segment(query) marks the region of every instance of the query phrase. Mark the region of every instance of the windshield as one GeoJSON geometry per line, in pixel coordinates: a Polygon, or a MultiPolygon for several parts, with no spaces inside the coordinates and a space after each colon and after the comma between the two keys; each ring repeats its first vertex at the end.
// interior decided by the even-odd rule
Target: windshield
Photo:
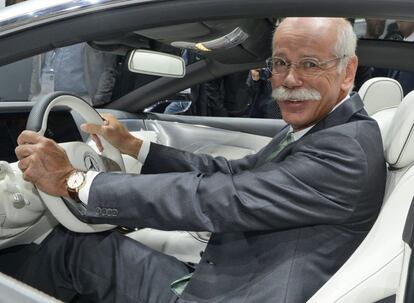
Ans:
{"type": "Polygon", "coordinates": [[[99,51],[92,48],[86,43],[81,43],[55,49],[48,52],[7,65],[0,68],[0,100],[4,102],[13,101],[36,101],[44,95],[56,91],[65,91],[80,96],[92,105],[99,105],[107,103],[111,101],[121,59],[119,55],[99,51]]]}

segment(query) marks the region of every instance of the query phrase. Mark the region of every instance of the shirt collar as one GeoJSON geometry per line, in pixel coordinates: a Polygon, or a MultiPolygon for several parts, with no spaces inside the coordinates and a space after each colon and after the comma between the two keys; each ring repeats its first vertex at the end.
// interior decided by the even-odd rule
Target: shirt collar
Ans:
{"type": "MultiPolygon", "coordinates": [[[[314,124],[304,129],[294,132],[292,126],[289,126],[289,130],[288,133],[291,131],[295,142],[301,138],[311,129],[316,125],[314,124]]],[[[348,95],[338,103],[330,112],[330,113],[332,112],[341,105],[349,98],[350,98],[350,95],[348,95]]]]}

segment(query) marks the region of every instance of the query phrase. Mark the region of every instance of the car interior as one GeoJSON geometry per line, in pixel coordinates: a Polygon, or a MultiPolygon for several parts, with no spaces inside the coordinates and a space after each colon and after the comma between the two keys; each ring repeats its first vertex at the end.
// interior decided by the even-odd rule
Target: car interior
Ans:
{"type": "Polygon", "coordinates": [[[362,297],[369,302],[375,302],[396,294],[403,295],[408,271],[408,263],[411,253],[402,238],[397,237],[394,235],[402,235],[404,228],[413,228],[405,226],[412,224],[406,220],[414,192],[412,192],[412,180],[413,172],[412,165],[414,160],[411,148],[412,144],[413,107],[413,102],[414,93],[410,93],[402,101],[396,110],[385,136],[384,145],[384,153],[388,168],[386,190],[382,209],[376,222],[365,239],[354,253],[342,267],[308,302],[359,302],[362,297]]]}
{"type": "Polygon", "coordinates": [[[404,96],[403,91],[399,82],[394,79],[385,77],[375,77],[370,79],[363,83],[361,87],[358,91],[358,93],[363,101],[368,115],[372,116],[382,110],[394,108],[398,107],[402,100],[404,96]]]}
{"type": "Polygon", "coordinates": [[[402,88],[399,82],[391,78],[383,77],[375,77],[364,82],[358,92],[358,93],[363,101],[368,115],[372,116],[378,123],[381,131],[383,142],[385,142],[386,136],[396,111],[404,96],[402,88]]]}
{"type": "MultiPolygon", "coordinates": [[[[151,106],[193,86],[237,72],[264,67],[266,58],[270,57],[273,31],[280,18],[254,11],[249,1],[242,1],[237,11],[223,10],[222,16],[208,17],[213,14],[206,1],[200,1],[200,9],[196,15],[184,1],[178,1],[180,12],[159,20],[157,5],[120,7],[116,11],[104,10],[56,21],[17,31],[15,35],[0,32],[0,48],[7,45],[16,51],[0,53],[0,79],[7,83],[2,71],[14,72],[31,67],[31,56],[71,44],[86,42],[94,49],[119,56],[118,75],[114,90],[116,97],[109,103],[95,109],[100,113],[112,113],[137,137],[188,151],[235,159],[257,152],[270,141],[273,136],[287,124],[282,120],[239,117],[212,117],[181,114],[173,115],[145,110],[151,106]],[[183,48],[199,53],[203,59],[186,66],[186,75],[181,78],[159,77],[145,78],[128,70],[127,64],[130,52],[135,49],[147,49],[180,56],[183,48]],[[27,47],[21,47],[21,42],[33,35],[39,37],[27,47]],[[114,24],[113,20],[123,20],[110,28],[99,25],[114,24]],[[61,30],[71,26],[76,35],[61,30]]],[[[368,113],[378,122],[384,144],[384,153],[388,168],[386,191],[381,212],[371,231],[351,257],[340,269],[308,302],[414,302],[414,265],[411,257],[414,223],[414,167],[414,129],[414,93],[403,96],[401,85],[392,78],[376,77],[365,82],[358,91],[368,113]]],[[[53,210],[45,197],[17,173],[17,160],[14,151],[18,134],[28,127],[28,121],[36,120],[38,130],[43,129],[44,135],[60,143],[71,142],[86,142],[88,147],[70,146],[74,155],[81,149],[97,151],[94,143],[79,130],[80,123],[94,119],[76,104],[78,97],[71,97],[63,92],[49,97],[40,114],[33,111],[41,103],[28,101],[29,89],[22,89],[16,98],[0,98],[0,201],[13,201],[0,204],[0,250],[31,242],[40,243],[58,221],[71,229],[85,232],[85,228],[91,231],[115,228],[142,243],[190,264],[197,264],[209,238],[209,232],[175,231],[163,231],[146,228],[117,227],[111,226],[91,227],[63,219],[70,216],[70,205],[61,203],[61,208],[53,210]],[[58,104],[52,108],[46,107],[54,102],[58,104]]],[[[357,54],[362,65],[386,68],[414,70],[413,43],[360,38],[357,54]]],[[[142,165],[135,159],[122,155],[126,173],[139,173],[142,165]]],[[[286,8],[281,7],[277,16],[289,15],[292,9],[300,15],[311,6],[300,8],[286,4],[286,8]]],[[[17,282],[0,273],[0,285],[6,293],[17,282]]],[[[397,19],[404,7],[383,5],[392,20],[397,19]]],[[[26,72],[24,77],[19,77],[20,86],[28,87],[30,80],[26,72]]],[[[19,284],[22,293],[34,296],[29,287],[19,284]]],[[[344,10],[340,15],[354,16],[345,5],[337,7],[344,10]]],[[[37,302],[49,302],[50,298],[40,296],[37,302]]],[[[277,4],[267,4],[276,13],[277,4]]],[[[4,93],[11,89],[5,84],[4,93]]]]}

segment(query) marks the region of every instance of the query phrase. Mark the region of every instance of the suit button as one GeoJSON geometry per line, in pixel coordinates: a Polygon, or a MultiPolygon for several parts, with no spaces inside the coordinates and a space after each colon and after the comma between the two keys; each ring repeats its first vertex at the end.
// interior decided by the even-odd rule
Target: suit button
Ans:
{"type": "Polygon", "coordinates": [[[101,214],[102,209],[100,207],[96,207],[96,214],[99,215],[101,214]]]}
{"type": "Polygon", "coordinates": [[[105,208],[103,208],[101,212],[102,215],[105,216],[107,215],[107,209],[105,208]]]}
{"type": "Polygon", "coordinates": [[[118,215],[118,211],[119,210],[115,209],[113,211],[113,216],[117,216],[118,215]]]}

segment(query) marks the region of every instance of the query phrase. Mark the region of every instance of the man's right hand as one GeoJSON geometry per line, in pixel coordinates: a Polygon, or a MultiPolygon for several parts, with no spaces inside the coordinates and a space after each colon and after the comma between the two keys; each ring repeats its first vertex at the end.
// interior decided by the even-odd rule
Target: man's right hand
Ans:
{"type": "Polygon", "coordinates": [[[105,120],[103,125],[99,125],[95,124],[87,123],[81,125],[81,129],[85,132],[91,134],[92,138],[101,152],[103,151],[103,147],[98,135],[102,136],[103,138],[116,148],[120,150],[121,153],[129,155],[136,158],[139,152],[142,145],[143,141],[133,136],[124,125],[117,120],[113,115],[109,114],[102,114],[102,116],[105,120]]]}
{"type": "Polygon", "coordinates": [[[250,69],[251,76],[253,80],[253,81],[257,81],[260,80],[260,70],[258,69],[252,69],[251,71],[250,69]]]}

